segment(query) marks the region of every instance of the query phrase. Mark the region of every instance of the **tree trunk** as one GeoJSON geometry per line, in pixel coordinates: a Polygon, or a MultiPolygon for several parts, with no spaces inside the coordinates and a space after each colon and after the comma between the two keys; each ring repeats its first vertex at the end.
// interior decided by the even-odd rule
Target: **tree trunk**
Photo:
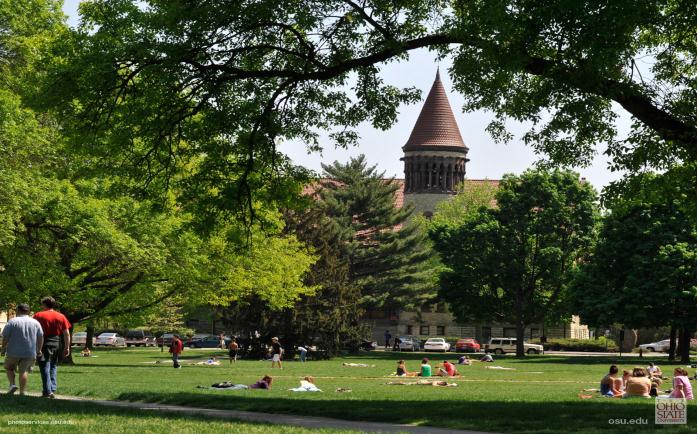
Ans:
{"type": "Polygon", "coordinates": [[[92,322],[91,322],[87,324],[86,334],[86,341],[85,345],[91,350],[93,349],[94,333],[95,331],[94,326],[92,322]]]}
{"type": "Polygon", "coordinates": [[[521,358],[525,356],[524,345],[524,341],[525,323],[523,317],[523,290],[519,289],[516,294],[516,304],[515,308],[516,314],[516,357],[521,358]]]}
{"type": "Polygon", "coordinates": [[[675,325],[671,325],[670,332],[669,354],[668,359],[671,361],[675,360],[676,352],[676,339],[677,331],[675,325]]]}
{"type": "Polygon", "coordinates": [[[682,328],[682,330],[680,339],[681,349],[680,353],[681,357],[681,363],[690,363],[690,347],[691,337],[692,333],[689,327],[686,326],[682,328]]]}

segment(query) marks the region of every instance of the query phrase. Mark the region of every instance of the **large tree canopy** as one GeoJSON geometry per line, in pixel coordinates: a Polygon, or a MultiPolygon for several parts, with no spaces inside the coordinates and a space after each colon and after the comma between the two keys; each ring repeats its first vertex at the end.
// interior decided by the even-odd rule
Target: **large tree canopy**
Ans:
{"type": "Polygon", "coordinates": [[[319,147],[318,131],[330,130],[336,142],[344,146],[358,140],[352,128],[364,121],[385,129],[396,120],[398,104],[415,101],[418,94],[412,89],[398,89],[384,82],[379,72],[384,63],[404,59],[412,49],[429,48],[454,60],[450,72],[457,89],[466,96],[465,110],[490,109],[497,115],[489,130],[497,139],[510,139],[503,125],[508,118],[533,124],[523,139],[554,162],[564,165],[588,164],[599,143],[606,143],[615,167],[636,171],[648,166],[662,167],[697,158],[697,73],[692,62],[697,52],[697,15],[689,0],[546,1],[528,0],[414,0],[397,2],[381,0],[235,1],[165,1],[101,0],[81,4],[82,27],[69,38],[61,38],[51,87],[59,101],[58,109],[75,121],[76,142],[104,160],[106,167],[126,168],[148,188],[175,178],[187,161],[197,155],[197,169],[186,172],[187,181],[212,196],[219,209],[251,209],[250,195],[267,201],[284,200],[283,178],[294,171],[275,151],[278,140],[300,139],[312,149],[319,147]],[[627,139],[617,140],[613,103],[629,113],[635,121],[627,139]],[[219,192],[238,199],[231,205],[219,192]]]}
{"type": "Polygon", "coordinates": [[[447,269],[441,273],[441,295],[450,305],[453,313],[461,322],[474,321],[514,323],[517,333],[517,356],[523,356],[524,328],[530,324],[546,321],[550,322],[564,314],[564,290],[569,280],[570,272],[588,251],[592,243],[597,215],[595,192],[589,184],[580,181],[576,173],[565,171],[528,171],[519,176],[508,175],[504,177],[496,194],[497,207],[493,208],[484,207],[466,214],[461,221],[453,221],[435,225],[431,230],[431,235],[447,269]]]}

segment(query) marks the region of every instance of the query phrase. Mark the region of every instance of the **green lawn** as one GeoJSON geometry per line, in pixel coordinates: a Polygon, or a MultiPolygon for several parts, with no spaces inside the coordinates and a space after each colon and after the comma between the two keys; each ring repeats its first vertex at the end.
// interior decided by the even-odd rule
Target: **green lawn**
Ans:
{"type": "MultiPolygon", "coordinates": [[[[65,401],[15,396],[10,398],[3,395],[0,399],[0,432],[7,433],[99,433],[168,434],[173,432],[185,434],[216,434],[220,433],[259,434],[275,434],[279,432],[295,434],[312,434],[335,433],[335,430],[313,430],[281,425],[261,424],[219,420],[211,418],[204,418],[122,409],[117,409],[81,402],[65,401]]],[[[340,431],[349,434],[354,431],[340,431]]]]}
{"type": "MultiPolygon", "coordinates": [[[[629,368],[640,361],[637,357],[624,359],[539,356],[518,360],[511,357],[500,357],[493,365],[515,368],[513,372],[485,369],[488,363],[459,368],[464,376],[456,381],[459,387],[439,388],[420,386],[386,386],[400,356],[408,359],[407,368],[415,370],[422,354],[371,353],[364,356],[306,363],[286,362],[283,370],[271,370],[269,361],[240,361],[230,367],[226,361],[219,367],[185,365],[177,371],[168,363],[154,364],[156,360],[168,361],[167,354],[155,349],[130,349],[126,350],[96,350],[96,358],[77,358],[75,366],[62,366],[59,370],[59,394],[188,405],[204,407],[312,415],[358,420],[407,423],[501,432],[532,433],[582,432],[587,433],[624,433],[628,427],[609,423],[610,419],[648,419],[648,426],[632,426],[633,430],[645,432],[697,433],[697,405],[690,403],[687,426],[655,426],[653,400],[578,399],[581,389],[596,387],[610,363],[618,363],[621,368],[629,368]],[[251,384],[265,374],[274,375],[273,390],[218,391],[197,389],[196,386],[227,380],[237,383],[251,384]],[[313,375],[324,392],[316,394],[288,392],[305,375],[313,375]],[[357,362],[377,365],[369,368],[343,367],[341,362],[357,362]],[[351,393],[335,393],[337,387],[353,389],[351,393]]],[[[183,361],[202,360],[216,351],[186,349],[183,361]]],[[[30,389],[37,391],[41,381],[36,372],[31,378],[30,389]]],[[[658,361],[667,375],[672,374],[672,368],[663,359],[658,361]]],[[[442,360],[444,356],[429,354],[432,361],[442,360]]]]}

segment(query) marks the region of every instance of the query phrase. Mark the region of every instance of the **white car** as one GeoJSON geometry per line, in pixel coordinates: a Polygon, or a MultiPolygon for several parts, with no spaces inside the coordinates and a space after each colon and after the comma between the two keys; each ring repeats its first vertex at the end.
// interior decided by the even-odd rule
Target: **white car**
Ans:
{"type": "Polygon", "coordinates": [[[651,343],[644,344],[639,346],[643,351],[650,352],[668,352],[670,344],[670,339],[665,339],[660,341],[651,343]]]}
{"type": "MultiPolygon", "coordinates": [[[[517,338],[492,338],[485,347],[487,352],[492,352],[496,354],[515,353],[517,346],[517,338]]],[[[527,354],[539,354],[543,352],[543,346],[541,345],[523,342],[524,350],[527,354]]]]}
{"type": "Polygon", "coordinates": [[[101,346],[126,347],[126,342],[125,338],[116,333],[101,333],[96,339],[94,343],[95,346],[101,346]]]}
{"type": "Polygon", "coordinates": [[[74,345],[78,346],[82,346],[86,345],[86,341],[87,333],[85,332],[76,332],[72,334],[71,344],[74,345]]]}
{"type": "Polygon", "coordinates": [[[450,350],[450,344],[446,342],[445,338],[429,338],[424,344],[423,351],[437,351],[446,352],[450,350]]]}

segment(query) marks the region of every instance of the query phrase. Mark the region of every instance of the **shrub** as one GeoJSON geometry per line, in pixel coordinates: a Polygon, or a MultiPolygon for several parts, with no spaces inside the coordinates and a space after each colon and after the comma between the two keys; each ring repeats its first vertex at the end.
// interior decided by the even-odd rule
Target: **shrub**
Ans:
{"type": "MultiPolygon", "coordinates": [[[[543,345],[545,350],[558,351],[603,352],[618,352],[618,345],[612,340],[602,337],[595,339],[550,339],[545,343],[543,345]]],[[[533,343],[540,343],[538,340],[533,343]]]]}

